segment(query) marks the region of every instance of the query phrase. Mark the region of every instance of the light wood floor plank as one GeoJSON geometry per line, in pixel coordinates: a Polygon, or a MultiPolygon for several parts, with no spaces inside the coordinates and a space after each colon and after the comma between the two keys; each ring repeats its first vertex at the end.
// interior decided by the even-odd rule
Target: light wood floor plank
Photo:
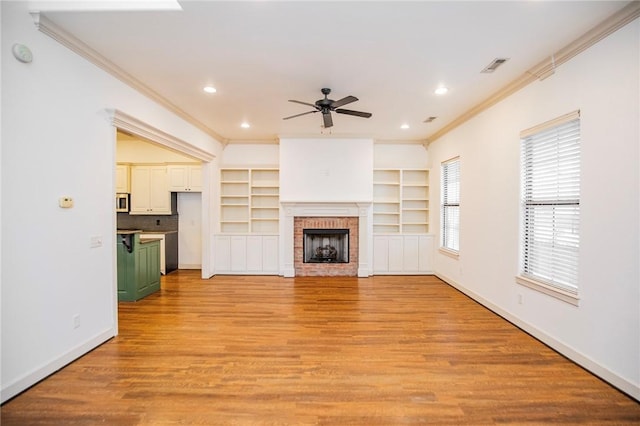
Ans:
{"type": "Polygon", "coordinates": [[[223,425],[268,424],[322,425],[469,424],[640,424],[640,405],[433,276],[378,276],[366,279],[321,277],[287,278],[258,276],[199,278],[199,271],[177,271],[163,278],[162,291],[135,303],[119,304],[120,335],[1,406],[2,425],[157,425],[180,424],[223,425]]]}

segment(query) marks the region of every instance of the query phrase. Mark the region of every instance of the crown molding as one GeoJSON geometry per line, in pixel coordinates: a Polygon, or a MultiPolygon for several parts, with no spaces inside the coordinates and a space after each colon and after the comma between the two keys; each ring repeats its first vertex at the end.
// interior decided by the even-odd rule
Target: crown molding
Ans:
{"type": "Polygon", "coordinates": [[[134,135],[160,144],[170,149],[176,150],[180,152],[206,162],[212,161],[216,156],[210,153],[147,124],[117,109],[107,109],[106,112],[109,120],[114,127],[128,132],[134,135]]]}
{"type": "Polygon", "coordinates": [[[553,74],[558,66],[563,64],[608,36],[636,19],[640,16],[640,1],[635,0],[630,2],[623,8],[590,30],[586,33],[525,72],[519,77],[465,112],[434,133],[427,137],[427,145],[438,139],[477,115],[533,82],[537,80],[543,80],[553,74]]]}
{"type": "Polygon", "coordinates": [[[39,11],[32,11],[30,13],[38,30],[79,55],[142,94],[164,107],[189,123],[223,144],[228,142],[226,139],[152,89],[133,76],[122,69],[77,38],[56,25],[39,11]]]}

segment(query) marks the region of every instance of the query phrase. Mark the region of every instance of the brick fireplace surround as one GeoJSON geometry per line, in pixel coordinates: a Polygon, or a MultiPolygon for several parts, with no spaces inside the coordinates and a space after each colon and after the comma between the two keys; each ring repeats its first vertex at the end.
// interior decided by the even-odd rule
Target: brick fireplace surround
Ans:
{"type": "Polygon", "coordinates": [[[358,268],[358,217],[294,217],[294,267],[296,276],[357,276],[358,268]],[[303,229],[313,229],[349,229],[349,263],[303,263],[303,229]]]}
{"type": "Polygon", "coordinates": [[[281,217],[281,267],[284,277],[305,276],[350,276],[367,277],[371,275],[372,234],[372,215],[370,202],[282,202],[281,217]],[[323,264],[303,263],[303,232],[304,228],[339,229],[349,229],[349,263],[333,263],[323,264]]]}

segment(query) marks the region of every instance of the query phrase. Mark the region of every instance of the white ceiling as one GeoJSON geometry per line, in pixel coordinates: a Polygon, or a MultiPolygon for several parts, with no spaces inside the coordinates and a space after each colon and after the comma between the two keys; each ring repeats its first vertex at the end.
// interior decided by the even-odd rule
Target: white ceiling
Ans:
{"type": "Polygon", "coordinates": [[[409,1],[264,1],[179,1],[183,11],[48,11],[39,5],[48,18],[224,138],[232,141],[274,140],[280,135],[313,135],[366,136],[381,140],[422,140],[565,46],[626,5],[627,1],[409,1]],[[370,119],[333,114],[334,127],[322,130],[322,114],[311,114],[285,121],[283,117],[309,111],[310,107],[286,101],[292,99],[312,103],[323,97],[319,90],[324,87],[332,88],[332,100],[352,94],[360,100],[344,107],[374,114],[370,119]],[[511,58],[492,75],[479,72],[497,57],[511,58]],[[449,94],[436,96],[433,91],[440,85],[448,86],[449,94]],[[206,85],[216,86],[217,94],[207,94],[201,90],[206,85]],[[430,124],[422,122],[429,116],[439,117],[430,124]],[[249,130],[239,127],[244,120],[251,124],[249,130]],[[399,129],[406,122],[410,129],[399,129]]]}

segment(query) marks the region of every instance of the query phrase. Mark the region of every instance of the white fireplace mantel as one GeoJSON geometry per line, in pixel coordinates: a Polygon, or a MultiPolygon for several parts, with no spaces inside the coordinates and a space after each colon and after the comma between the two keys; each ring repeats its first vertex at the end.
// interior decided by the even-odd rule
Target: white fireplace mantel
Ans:
{"type": "Polygon", "coordinates": [[[294,202],[287,201],[281,202],[280,217],[281,228],[280,233],[281,238],[280,251],[280,264],[281,274],[285,277],[295,277],[294,258],[294,217],[359,217],[358,231],[359,235],[358,268],[357,277],[369,277],[372,273],[373,226],[372,221],[372,202],[368,201],[364,202],[357,201],[351,202],[294,202]]]}

